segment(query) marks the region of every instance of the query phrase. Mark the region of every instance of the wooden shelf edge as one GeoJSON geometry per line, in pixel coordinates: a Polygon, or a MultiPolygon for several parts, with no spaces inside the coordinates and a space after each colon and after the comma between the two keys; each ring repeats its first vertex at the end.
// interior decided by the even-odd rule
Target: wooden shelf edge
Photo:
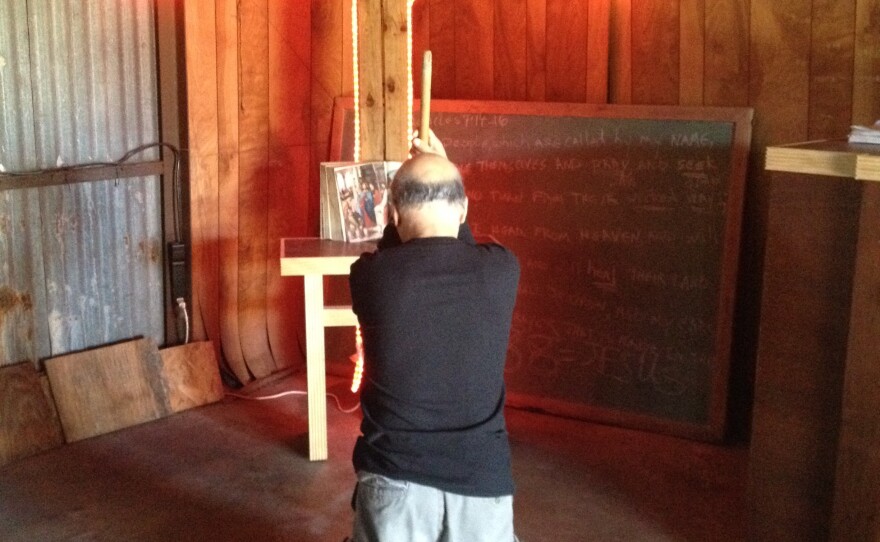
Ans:
{"type": "Polygon", "coordinates": [[[322,275],[348,275],[352,264],[358,259],[358,256],[340,256],[336,257],[310,257],[280,258],[281,276],[287,276],[322,275]]]}
{"type": "Polygon", "coordinates": [[[857,155],[846,152],[831,151],[788,147],[771,147],[766,148],[765,170],[774,171],[854,178],[856,174],[857,155]]]}
{"type": "Polygon", "coordinates": [[[871,181],[880,182],[880,156],[872,155],[861,155],[857,162],[855,176],[857,180],[871,181]]]}

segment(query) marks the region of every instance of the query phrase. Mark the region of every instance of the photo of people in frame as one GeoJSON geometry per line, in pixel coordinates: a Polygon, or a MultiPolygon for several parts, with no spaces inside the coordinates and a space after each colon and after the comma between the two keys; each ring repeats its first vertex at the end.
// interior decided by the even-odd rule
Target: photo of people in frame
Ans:
{"type": "Polygon", "coordinates": [[[385,164],[380,161],[338,168],[335,172],[337,191],[344,233],[346,241],[363,241],[380,239],[387,221],[385,214],[388,195],[387,187],[388,181],[385,164]]]}

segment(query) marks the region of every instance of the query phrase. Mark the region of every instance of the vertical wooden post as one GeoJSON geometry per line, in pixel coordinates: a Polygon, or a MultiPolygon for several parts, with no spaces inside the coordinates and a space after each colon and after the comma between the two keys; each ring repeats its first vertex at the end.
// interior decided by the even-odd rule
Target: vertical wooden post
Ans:
{"type": "Polygon", "coordinates": [[[385,160],[405,161],[408,151],[408,128],[410,119],[408,117],[408,66],[410,61],[407,38],[409,32],[407,15],[408,9],[408,0],[383,0],[383,17],[382,36],[384,51],[384,79],[385,101],[384,107],[385,121],[385,160]]]}
{"type": "Polygon", "coordinates": [[[408,89],[407,12],[407,0],[358,0],[358,76],[360,119],[361,160],[405,160],[408,151],[407,116],[408,89]]]}
{"type": "Polygon", "coordinates": [[[358,4],[358,75],[360,122],[361,160],[383,160],[385,155],[384,82],[382,31],[382,0],[356,0],[358,4]]]}

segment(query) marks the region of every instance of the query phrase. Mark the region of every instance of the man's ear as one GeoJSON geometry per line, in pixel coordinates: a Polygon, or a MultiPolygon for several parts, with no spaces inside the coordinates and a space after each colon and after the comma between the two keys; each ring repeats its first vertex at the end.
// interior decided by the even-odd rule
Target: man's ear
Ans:
{"type": "Polygon", "coordinates": [[[464,223],[466,219],[468,210],[468,199],[469,198],[465,197],[462,207],[462,212],[460,218],[460,224],[464,223]]]}
{"type": "Polygon", "coordinates": [[[398,210],[391,204],[389,203],[387,207],[388,212],[389,210],[391,223],[396,227],[398,227],[400,218],[398,210]]]}

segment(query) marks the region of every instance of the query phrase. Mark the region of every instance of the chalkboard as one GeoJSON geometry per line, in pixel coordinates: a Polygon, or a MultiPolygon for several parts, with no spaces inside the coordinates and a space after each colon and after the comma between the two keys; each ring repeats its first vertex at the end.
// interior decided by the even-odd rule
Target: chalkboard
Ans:
{"type": "MultiPolygon", "coordinates": [[[[749,109],[587,105],[504,102],[464,102],[432,101],[431,126],[463,173],[470,202],[469,221],[476,235],[492,235],[519,256],[522,272],[509,349],[506,376],[509,404],[587,419],[704,440],[719,440],[724,436],[734,296],[745,173],[753,112],[749,109]]],[[[351,159],[353,144],[352,100],[341,99],[335,112],[332,159],[351,159]]]]}

